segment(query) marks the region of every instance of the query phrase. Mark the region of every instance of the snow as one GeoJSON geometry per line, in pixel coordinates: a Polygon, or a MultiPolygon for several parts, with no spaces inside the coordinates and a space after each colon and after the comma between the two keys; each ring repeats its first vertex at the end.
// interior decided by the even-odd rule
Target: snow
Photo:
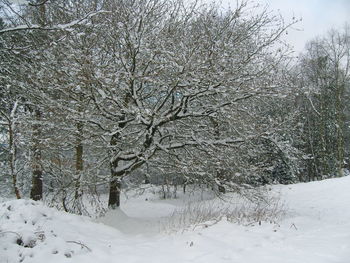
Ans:
{"type": "Polygon", "coordinates": [[[169,234],[162,231],[159,227],[162,220],[184,204],[183,199],[167,200],[159,200],[149,193],[139,197],[130,197],[124,200],[122,210],[109,211],[102,219],[95,220],[85,217],[72,215],[49,208],[41,203],[28,200],[3,201],[0,205],[0,262],[31,262],[35,263],[54,262],[94,263],[99,262],[170,262],[199,262],[282,263],[350,263],[350,176],[317,182],[273,186],[271,192],[280,195],[288,208],[283,219],[273,223],[265,222],[250,224],[235,224],[224,217],[219,221],[212,221],[196,226],[189,230],[169,234]]]}

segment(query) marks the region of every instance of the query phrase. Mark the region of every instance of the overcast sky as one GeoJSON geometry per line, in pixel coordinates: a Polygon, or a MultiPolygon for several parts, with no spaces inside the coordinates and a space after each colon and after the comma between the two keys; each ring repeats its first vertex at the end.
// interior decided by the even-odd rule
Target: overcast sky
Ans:
{"type": "MultiPolygon", "coordinates": [[[[350,0],[254,0],[262,5],[269,4],[270,9],[277,10],[281,13],[287,22],[292,20],[293,17],[298,18],[302,18],[302,21],[293,26],[296,30],[290,29],[286,38],[289,43],[293,45],[296,51],[302,51],[307,41],[312,39],[317,36],[325,33],[332,28],[340,28],[347,22],[350,26],[350,0]]],[[[221,0],[224,5],[235,5],[236,0],[221,0]]]]}

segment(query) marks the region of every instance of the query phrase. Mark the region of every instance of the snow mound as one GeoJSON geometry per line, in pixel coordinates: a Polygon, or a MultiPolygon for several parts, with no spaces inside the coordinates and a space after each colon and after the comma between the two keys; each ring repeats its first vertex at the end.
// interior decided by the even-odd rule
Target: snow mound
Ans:
{"type": "Polygon", "coordinates": [[[28,200],[15,200],[5,202],[0,205],[0,254],[1,262],[43,262],[49,258],[51,262],[62,262],[63,259],[71,258],[79,254],[89,253],[90,249],[80,241],[66,238],[61,235],[65,227],[69,220],[73,219],[83,221],[80,218],[54,210],[43,205],[41,203],[28,200]]]}

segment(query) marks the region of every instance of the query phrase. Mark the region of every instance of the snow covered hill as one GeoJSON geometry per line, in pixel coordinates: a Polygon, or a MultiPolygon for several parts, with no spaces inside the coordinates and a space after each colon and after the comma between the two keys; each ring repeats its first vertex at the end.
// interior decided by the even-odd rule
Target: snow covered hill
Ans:
{"type": "Polygon", "coordinates": [[[273,192],[279,192],[287,207],[287,212],[283,220],[273,223],[262,222],[262,224],[238,225],[223,219],[217,223],[210,222],[190,231],[168,234],[159,231],[159,217],[169,215],[177,206],[176,202],[166,202],[146,201],[142,197],[126,203],[122,211],[111,212],[97,222],[89,218],[72,215],[54,210],[39,203],[28,200],[15,200],[0,203],[0,263],[20,262],[45,263],[63,262],[86,263],[121,262],[125,263],[132,262],[172,263],[189,262],[218,263],[223,262],[256,263],[350,263],[350,176],[342,178],[332,179],[316,182],[284,186],[273,186],[273,192]]]}

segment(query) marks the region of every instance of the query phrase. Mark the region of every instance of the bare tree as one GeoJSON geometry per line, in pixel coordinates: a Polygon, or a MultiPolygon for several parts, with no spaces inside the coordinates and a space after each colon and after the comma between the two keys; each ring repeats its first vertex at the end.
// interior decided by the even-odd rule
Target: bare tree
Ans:
{"type": "Polygon", "coordinates": [[[344,153],[344,133],[346,129],[345,124],[345,91],[349,82],[350,54],[349,27],[346,25],[342,31],[331,30],[325,37],[315,39],[308,44],[306,53],[303,57],[302,62],[302,68],[304,79],[303,85],[305,86],[308,109],[306,128],[307,126],[306,138],[308,147],[307,152],[314,157],[310,160],[309,169],[309,178],[312,180],[318,177],[327,176],[343,176],[343,171],[345,158],[344,153]]]}
{"type": "Polygon", "coordinates": [[[247,139],[238,133],[223,133],[218,136],[213,120],[221,123],[230,108],[239,106],[241,102],[259,94],[273,92],[268,85],[263,85],[257,80],[262,76],[270,73],[284,54],[278,50],[274,53],[272,47],[286,27],[279,18],[270,16],[267,11],[252,17],[245,13],[246,3],[240,4],[235,10],[221,13],[217,7],[210,7],[193,5],[189,7],[180,1],[153,1],[116,1],[106,2],[105,9],[111,11],[111,15],[105,13],[104,26],[107,30],[102,30],[102,37],[106,42],[99,49],[92,64],[96,66],[91,75],[94,76],[93,86],[86,91],[93,100],[96,110],[96,118],[88,121],[105,132],[111,154],[111,178],[109,200],[109,206],[113,208],[120,206],[121,179],[159,154],[174,154],[174,158],[180,153],[188,153],[198,159],[201,151],[213,156],[216,150],[225,147],[238,146],[247,139]],[[267,26],[273,29],[266,31],[267,26]]]}

